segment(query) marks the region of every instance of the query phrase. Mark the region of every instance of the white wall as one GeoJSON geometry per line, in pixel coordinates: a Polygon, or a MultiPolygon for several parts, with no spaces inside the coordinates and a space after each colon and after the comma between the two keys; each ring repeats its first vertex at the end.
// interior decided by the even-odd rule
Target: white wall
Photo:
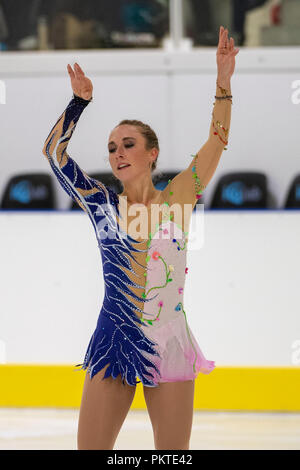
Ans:
{"type": "MultiPolygon", "coordinates": [[[[14,53],[0,53],[0,78],[5,82],[7,94],[5,105],[0,105],[1,125],[0,152],[1,157],[0,194],[9,176],[15,173],[37,171],[51,171],[42,152],[43,144],[53,125],[67,105],[72,95],[66,68],[67,63],[79,62],[94,84],[94,101],[83,113],[69,147],[71,156],[88,172],[110,169],[107,150],[107,141],[110,130],[123,118],[137,118],[148,122],[157,132],[161,146],[158,170],[169,169],[182,170],[190,163],[190,154],[196,152],[205,142],[208,136],[215,91],[216,69],[215,48],[201,48],[188,52],[167,52],[162,50],[114,51],[70,51],[14,53]]],[[[300,47],[269,48],[241,48],[237,58],[236,70],[232,80],[233,105],[231,129],[228,150],[224,152],[218,168],[205,193],[203,201],[209,205],[214,188],[220,176],[229,171],[247,170],[264,171],[268,176],[269,188],[275,200],[275,207],[282,207],[291,180],[299,171],[299,104],[293,104],[291,95],[297,91],[292,88],[292,83],[300,79],[300,47]]],[[[58,207],[67,208],[70,202],[57,182],[58,207]]]]}
{"type": "MultiPolygon", "coordinates": [[[[72,96],[66,65],[78,61],[94,82],[94,102],[84,111],[69,147],[71,156],[88,172],[109,169],[106,146],[110,130],[123,118],[137,118],[148,122],[157,131],[161,145],[158,170],[167,169],[183,170],[190,162],[190,155],[199,149],[207,140],[215,91],[216,68],[215,49],[201,48],[188,53],[157,51],[63,51],[44,53],[0,53],[0,79],[5,81],[7,91],[6,104],[0,106],[1,131],[0,146],[0,192],[10,175],[21,172],[51,171],[42,151],[45,139],[72,96]]],[[[190,275],[185,294],[186,309],[194,332],[208,359],[215,360],[217,365],[291,365],[292,343],[299,338],[299,242],[300,222],[299,213],[274,212],[214,213],[207,211],[205,215],[205,248],[189,256],[190,275]]],[[[36,214],[0,214],[0,340],[5,341],[8,362],[71,363],[81,362],[100,309],[103,295],[102,288],[101,260],[94,234],[84,213],[54,212],[50,214],[41,212],[36,214]]],[[[210,203],[212,192],[220,176],[229,171],[248,170],[265,171],[269,179],[269,187],[279,207],[283,204],[290,181],[299,170],[299,105],[292,103],[292,83],[300,78],[300,47],[241,49],[232,83],[233,100],[232,121],[228,150],[224,152],[219,166],[204,195],[204,202],[210,203]]],[[[69,207],[71,201],[57,182],[60,208],[69,207]]]]}
{"type": "MultiPolygon", "coordinates": [[[[216,366],[230,365],[241,366],[288,366],[299,365],[300,357],[297,365],[292,359],[297,339],[300,350],[299,262],[300,252],[300,211],[273,211],[217,212],[209,211],[204,213],[204,243],[202,248],[188,252],[186,286],[184,298],[185,309],[189,324],[207,358],[216,361],[216,366]]],[[[1,263],[0,276],[0,340],[4,341],[6,348],[6,362],[11,363],[38,363],[77,364],[82,362],[90,337],[94,330],[104,296],[101,259],[92,225],[86,214],[67,211],[55,211],[51,214],[42,211],[30,214],[16,213],[0,213],[0,231],[1,235],[0,254],[1,263]]],[[[193,217],[200,217],[197,212],[193,217]]]]}

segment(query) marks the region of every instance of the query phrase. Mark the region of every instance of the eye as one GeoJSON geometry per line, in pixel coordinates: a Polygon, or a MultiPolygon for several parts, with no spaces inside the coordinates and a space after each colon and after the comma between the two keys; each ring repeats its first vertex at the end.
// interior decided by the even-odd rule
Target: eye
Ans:
{"type": "MultiPolygon", "coordinates": [[[[129,148],[134,146],[134,143],[127,143],[129,144],[125,144],[125,148],[129,148]]],[[[109,153],[114,153],[116,149],[117,148],[112,148],[108,149],[109,153]]]]}

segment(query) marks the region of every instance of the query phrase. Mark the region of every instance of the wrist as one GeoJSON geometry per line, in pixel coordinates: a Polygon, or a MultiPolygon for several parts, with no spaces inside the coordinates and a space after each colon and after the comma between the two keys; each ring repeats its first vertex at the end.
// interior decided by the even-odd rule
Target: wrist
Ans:
{"type": "Polygon", "coordinates": [[[86,99],[81,97],[78,95],[76,95],[73,91],[73,98],[78,101],[84,104],[87,104],[93,100],[93,97],[89,98],[91,99],[86,99]]]}
{"type": "Polygon", "coordinates": [[[223,78],[219,76],[217,76],[217,78],[216,82],[217,86],[222,88],[226,90],[226,91],[230,91],[231,89],[231,84],[230,79],[226,78],[223,78]]]}

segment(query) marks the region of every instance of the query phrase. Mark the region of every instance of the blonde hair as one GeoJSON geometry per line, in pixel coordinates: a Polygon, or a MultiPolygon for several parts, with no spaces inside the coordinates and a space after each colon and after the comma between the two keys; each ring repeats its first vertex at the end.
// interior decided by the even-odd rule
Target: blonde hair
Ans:
{"type": "MultiPolygon", "coordinates": [[[[155,148],[159,151],[160,151],[158,139],[156,134],[150,126],[138,120],[133,120],[125,119],[120,122],[117,127],[121,125],[131,125],[137,127],[140,131],[140,132],[145,139],[146,141],[146,150],[152,150],[150,149],[155,148]]],[[[151,171],[153,172],[156,168],[158,155],[156,159],[156,160],[152,162],[151,171]]]]}

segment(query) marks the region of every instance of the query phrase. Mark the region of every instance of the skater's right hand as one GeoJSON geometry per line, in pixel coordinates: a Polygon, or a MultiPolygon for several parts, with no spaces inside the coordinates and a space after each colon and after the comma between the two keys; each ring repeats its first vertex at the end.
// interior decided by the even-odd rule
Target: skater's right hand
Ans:
{"type": "Polygon", "coordinates": [[[85,75],[83,71],[79,65],[76,62],[74,65],[74,71],[68,63],[67,69],[71,80],[71,84],[74,94],[86,100],[91,100],[93,91],[93,86],[91,80],[87,77],[85,75]]]}

